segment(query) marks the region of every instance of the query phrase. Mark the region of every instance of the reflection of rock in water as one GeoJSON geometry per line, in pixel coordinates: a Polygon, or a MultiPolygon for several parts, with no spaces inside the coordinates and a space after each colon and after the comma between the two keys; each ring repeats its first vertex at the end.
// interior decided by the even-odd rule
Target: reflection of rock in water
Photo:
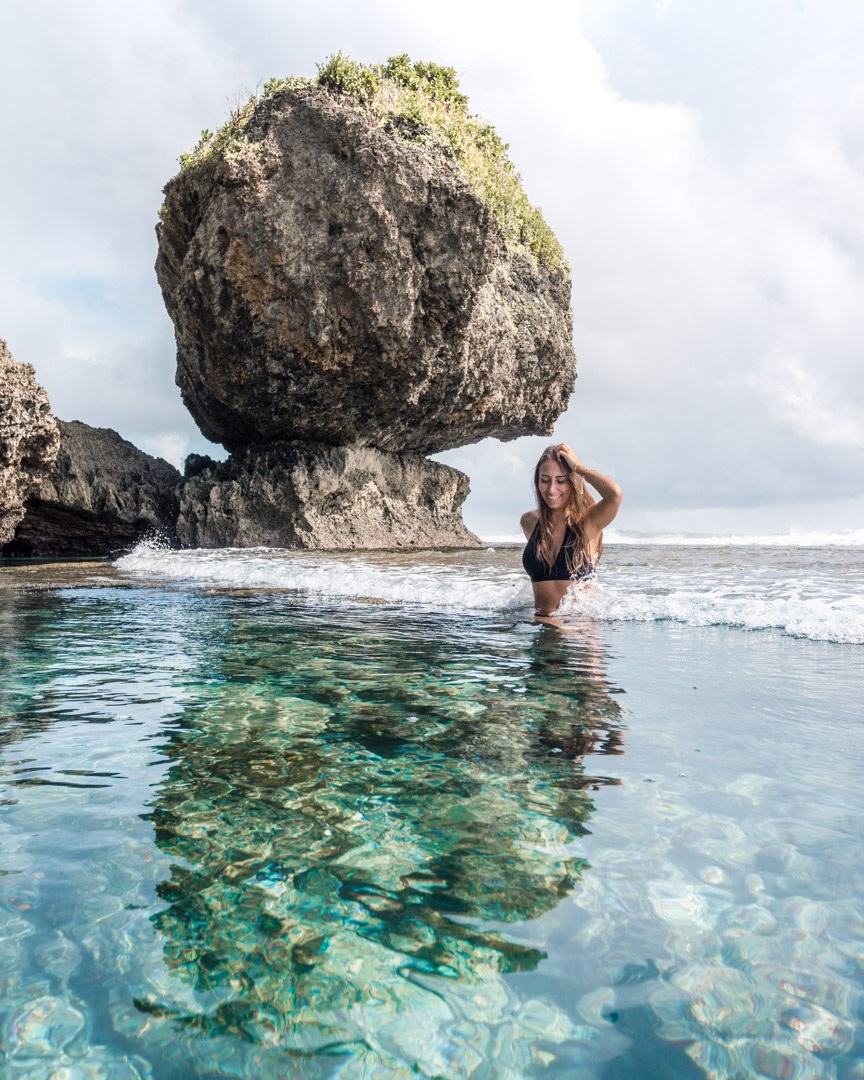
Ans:
{"type": "MultiPolygon", "coordinates": [[[[0,588],[0,708],[0,750],[34,733],[46,730],[56,721],[49,708],[45,708],[39,689],[44,682],[47,694],[52,695],[51,680],[46,661],[46,642],[50,641],[63,614],[63,600],[56,594],[19,591],[13,588],[0,588]]],[[[50,695],[47,704],[51,704],[50,695]]]]}
{"type": "Polygon", "coordinates": [[[296,1039],[312,1025],[333,1040],[368,1022],[345,1011],[357,1008],[412,1009],[428,973],[475,984],[503,973],[533,969],[545,954],[477,923],[535,919],[570,891],[585,866],[566,849],[593,808],[585,788],[605,781],[587,776],[579,757],[612,740],[619,711],[589,650],[577,642],[552,643],[548,631],[527,627],[534,653],[512,649],[514,628],[428,629],[418,622],[409,637],[381,626],[352,629],[319,623],[306,632],[239,620],[207,659],[215,684],[200,710],[190,711],[166,752],[174,758],[152,815],[159,847],[179,860],[158,892],[168,906],[156,917],[167,963],[199,992],[200,1013],[164,1000],[138,1001],[140,1009],[170,1015],[207,1030],[296,1039]]]}

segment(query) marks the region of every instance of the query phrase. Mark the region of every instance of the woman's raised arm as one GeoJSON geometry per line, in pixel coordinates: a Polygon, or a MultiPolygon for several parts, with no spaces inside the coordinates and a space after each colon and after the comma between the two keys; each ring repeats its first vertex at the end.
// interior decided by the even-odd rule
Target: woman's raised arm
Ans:
{"type": "Polygon", "coordinates": [[[566,444],[561,444],[558,448],[561,455],[571,466],[573,470],[597,491],[601,499],[591,507],[583,519],[583,525],[587,525],[591,531],[600,532],[614,520],[620,508],[623,496],[621,487],[612,479],[594,470],[584,466],[573,450],[566,444]]]}

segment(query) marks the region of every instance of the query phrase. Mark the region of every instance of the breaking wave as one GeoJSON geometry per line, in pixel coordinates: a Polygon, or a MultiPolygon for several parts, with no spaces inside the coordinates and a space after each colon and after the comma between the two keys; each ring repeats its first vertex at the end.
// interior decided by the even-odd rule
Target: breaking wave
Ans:
{"type": "Polygon", "coordinates": [[[864,547],[864,529],[827,531],[811,530],[791,530],[785,533],[752,535],[744,534],[707,534],[673,533],[650,534],[609,529],[604,533],[604,543],[644,546],[743,547],[811,548],[828,547],[864,547]]]}
{"type": "Polygon", "coordinates": [[[652,594],[596,584],[588,589],[574,588],[561,604],[560,613],[565,617],[582,616],[607,621],[671,621],[695,627],[722,625],[751,630],[778,629],[792,636],[813,640],[853,644],[864,644],[864,597],[844,597],[831,600],[821,597],[769,597],[762,595],[737,596],[719,595],[711,592],[677,591],[665,594],[652,594]]]}
{"type": "Polygon", "coordinates": [[[432,562],[426,553],[401,554],[365,552],[362,557],[333,552],[309,554],[269,549],[166,550],[140,543],[133,552],[117,561],[119,569],[167,580],[192,582],[228,588],[260,588],[291,591],[322,599],[356,599],[415,604],[446,610],[507,611],[531,608],[532,594],[524,573],[498,565],[483,551],[469,561],[461,552],[432,562]],[[484,557],[489,566],[479,562],[484,557]]]}
{"type": "MultiPolygon", "coordinates": [[[[596,579],[586,586],[575,586],[563,601],[559,613],[564,619],[589,618],[610,622],[671,621],[688,626],[730,626],[752,631],[773,629],[810,640],[864,644],[864,573],[857,553],[835,550],[816,560],[806,552],[786,549],[745,551],[745,544],[726,554],[702,545],[663,548],[646,542],[640,546],[609,546],[596,579]]],[[[227,589],[282,590],[323,602],[347,600],[416,605],[432,611],[493,612],[530,618],[533,594],[521,568],[519,548],[505,546],[477,551],[421,552],[302,552],[268,549],[168,550],[146,542],[116,563],[122,574],[164,583],[169,581],[227,589]]]]}

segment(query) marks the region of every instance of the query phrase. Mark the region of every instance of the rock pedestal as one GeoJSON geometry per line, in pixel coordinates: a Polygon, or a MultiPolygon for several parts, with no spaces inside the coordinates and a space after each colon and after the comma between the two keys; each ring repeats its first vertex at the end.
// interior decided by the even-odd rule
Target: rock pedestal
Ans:
{"type": "Polygon", "coordinates": [[[322,444],[274,444],[246,448],[225,462],[206,464],[186,480],[181,490],[177,534],[184,547],[276,547],[328,549],[460,546],[479,547],[481,542],[462,523],[461,506],[469,490],[467,477],[459,471],[414,454],[395,454],[364,447],[333,447],[322,444]]]}
{"type": "Polygon", "coordinates": [[[469,112],[453,70],[401,56],[367,69],[338,55],[320,67],[318,80],[275,80],[183,159],[181,172],[167,184],[158,235],[157,277],[176,332],[178,386],[202,434],[231,451],[230,461],[217,466],[194,462],[181,493],[178,535],[193,546],[256,545],[327,548],[476,545],[477,539],[461,524],[460,507],[468,490],[466,477],[420,457],[482,439],[549,433],[568,400],[575,381],[569,274],[559,243],[525,195],[505,147],[490,125],[469,112]]]}

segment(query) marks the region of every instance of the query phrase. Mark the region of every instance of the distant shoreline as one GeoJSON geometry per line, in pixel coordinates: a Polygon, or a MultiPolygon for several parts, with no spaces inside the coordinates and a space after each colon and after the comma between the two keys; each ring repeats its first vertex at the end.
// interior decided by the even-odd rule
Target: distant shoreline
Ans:
{"type": "MultiPolygon", "coordinates": [[[[679,532],[655,533],[609,529],[604,534],[604,543],[625,546],[762,547],[821,548],[825,547],[864,548],[864,530],[807,531],[791,530],[787,533],[767,534],[728,534],[679,532]]],[[[483,543],[489,546],[523,545],[525,540],[516,533],[503,536],[480,536],[483,543]]]]}

